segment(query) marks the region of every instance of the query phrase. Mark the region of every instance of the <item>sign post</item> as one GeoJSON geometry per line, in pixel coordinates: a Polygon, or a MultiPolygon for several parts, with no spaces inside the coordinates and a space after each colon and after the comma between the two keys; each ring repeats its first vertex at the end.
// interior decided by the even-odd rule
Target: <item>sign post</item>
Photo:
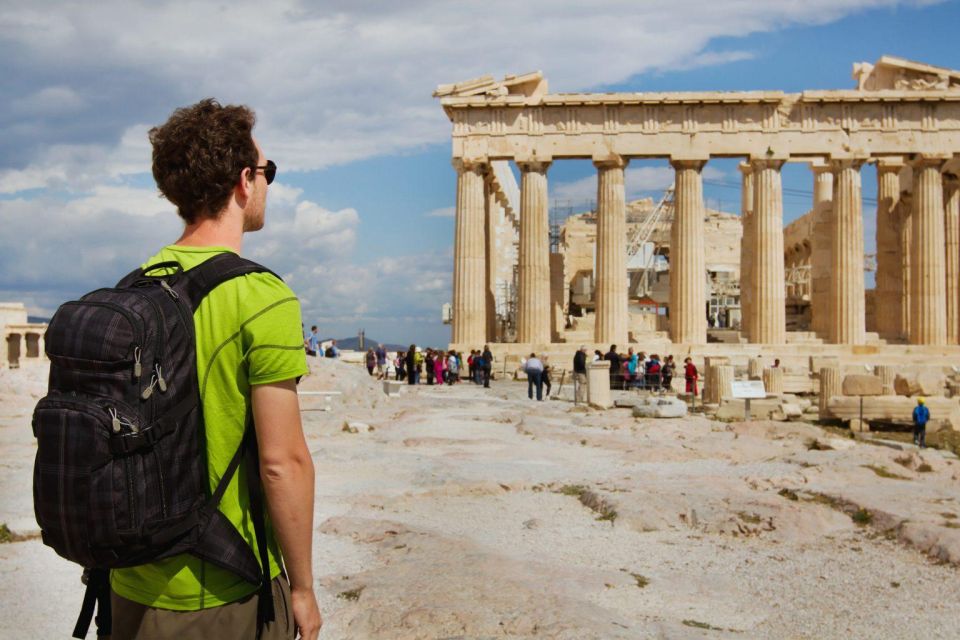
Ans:
{"type": "Polygon", "coordinates": [[[761,380],[747,380],[743,381],[731,381],[732,398],[745,399],[744,418],[745,421],[749,421],[751,417],[751,399],[766,399],[766,393],[764,385],[761,380]]]}

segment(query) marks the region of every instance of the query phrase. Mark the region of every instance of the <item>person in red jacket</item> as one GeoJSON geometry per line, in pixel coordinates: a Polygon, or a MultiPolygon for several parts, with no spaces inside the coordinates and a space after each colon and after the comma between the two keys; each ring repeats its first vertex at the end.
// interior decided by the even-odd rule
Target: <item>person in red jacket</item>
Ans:
{"type": "Polygon", "coordinates": [[[698,371],[691,358],[687,357],[684,361],[684,371],[686,383],[686,392],[694,395],[698,395],[697,385],[698,375],[698,371]]]}

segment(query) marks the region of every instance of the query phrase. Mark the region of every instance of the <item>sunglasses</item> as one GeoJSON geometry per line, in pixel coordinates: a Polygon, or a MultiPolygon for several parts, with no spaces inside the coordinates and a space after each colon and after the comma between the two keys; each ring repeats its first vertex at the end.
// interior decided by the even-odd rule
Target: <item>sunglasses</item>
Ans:
{"type": "Polygon", "coordinates": [[[257,166],[251,167],[255,172],[258,170],[263,170],[266,181],[269,186],[272,183],[276,176],[277,170],[277,165],[271,160],[267,160],[267,164],[262,166],[257,166]]]}

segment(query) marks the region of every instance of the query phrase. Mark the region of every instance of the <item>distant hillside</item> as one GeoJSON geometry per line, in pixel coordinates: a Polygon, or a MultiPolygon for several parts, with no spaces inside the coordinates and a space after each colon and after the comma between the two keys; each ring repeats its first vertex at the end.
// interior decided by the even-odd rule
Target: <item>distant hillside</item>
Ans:
{"type": "MultiPolygon", "coordinates": [[[[353,337],[341,339],[336,339],[338,348],[348,350],[359,350],[359,337],[353,335],[353,337]]],[[[402,351],[408,348],[410,345],[399,345],[391,343],[383,343],[384,347],[389,351],[402,351]]],[[[364,349],[371,348],[376,348],[381,342],[366,336],[364,343],[364,349]]]]}

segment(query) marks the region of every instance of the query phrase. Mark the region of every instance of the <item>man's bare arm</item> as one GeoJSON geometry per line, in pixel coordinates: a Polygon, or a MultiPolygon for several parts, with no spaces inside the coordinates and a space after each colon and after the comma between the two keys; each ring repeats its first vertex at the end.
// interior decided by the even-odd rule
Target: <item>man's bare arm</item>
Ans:
{"type": "Polygon", "coordinates": [[[312,552],[312,537],[314,506],[314,466],[303,435],[295,380],[253,386],[251,397],[259,451],[260,469],[268,510],[285,562],[291,587],[295,620],[304,638],[315,638],[322,624],[313,591],[312,552]]]}

